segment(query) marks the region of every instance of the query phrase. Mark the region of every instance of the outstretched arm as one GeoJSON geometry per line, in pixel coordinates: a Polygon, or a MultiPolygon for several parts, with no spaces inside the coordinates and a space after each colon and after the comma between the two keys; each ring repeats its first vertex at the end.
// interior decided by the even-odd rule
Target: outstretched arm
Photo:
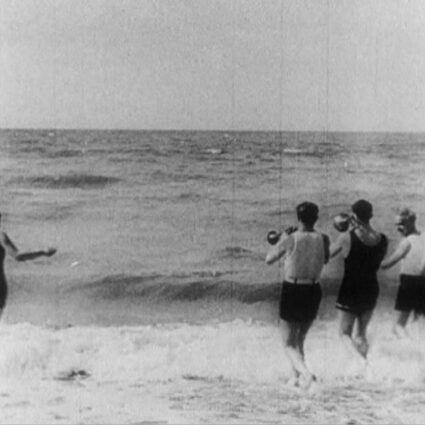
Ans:
{"type": "Polygon", "coordinates": [[[381,264],[381,269],[386,269],[390,268],[396,264],[401,260],[407,255],[411,248],[411,245],[406,239],[401,242],[397,248],[394,253],[384,260],[381,264]]]}
{"type": "Polygon", "coordinates": [[[0,240],[8,255],[12,256],[16,261],[23,261],[32,260],[42,256],[46,256],[49,257],[56,253],[56,249],[50,248],[43,250],[28,252],[20,252],[16,246],[11,240],[6,233],[2,232],[0,235],[0,240]]]}
{"type": "Polygon", "coordinates": [[[279,260],[285,253],[288,249],[288,240],[290,237],[284,232],[283,232],[277,244],[272,247],[267,254],[265,260],[267,264],[272,264],[279,260]]]}
{"type": "Polygon", "coordinates": [[[338,255],[342,250],[342,247],[335,244],[330,247],[329,259],[331,259],[338,255]]]}

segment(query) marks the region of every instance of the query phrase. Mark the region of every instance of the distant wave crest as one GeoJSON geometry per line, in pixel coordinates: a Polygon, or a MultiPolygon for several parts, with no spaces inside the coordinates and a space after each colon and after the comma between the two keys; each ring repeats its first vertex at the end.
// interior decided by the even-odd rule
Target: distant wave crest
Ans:
{"type": "Polygon", "coordinates": [[[243,284],[232,281],[229,273],[195,272],[190,274],[179,274],[163,275],[159,274],[143,275],[112,275],[68,289],[71,293],[81,291],[96,298],[111,299],[128,298],[126,297],[137,298],[154,303],[180,301],[194,301],[206,299],[217,300],[233,300],[243,303],[269,302],[279,298],[280,285],[275,283],[263,283],[243,284]]]}
{"type": "Polygon", "coordinates": [[[11,183],[29,185],[33,187],[56,189],[79,188],[99,188],[116,183],[121,180],[115,177],[98,175],[84,174],[71,174],[69,175],[62,175],[56,176],[48,175],[44,175],[28,177],[22,177],[14,179],[11,183]]]}
{"type": "MultiPolygon", "coordinates": [[[[248,249],[238,246],[229,246],[227,247],[226,247],[218,253],[219,257],[225,259],[239,259],[244,258],[257,260],[260,259],[260,254],[257,253],[248,249]]],[[[261,260],[263,260],[263,258],[261,255],[261,260]]]]}

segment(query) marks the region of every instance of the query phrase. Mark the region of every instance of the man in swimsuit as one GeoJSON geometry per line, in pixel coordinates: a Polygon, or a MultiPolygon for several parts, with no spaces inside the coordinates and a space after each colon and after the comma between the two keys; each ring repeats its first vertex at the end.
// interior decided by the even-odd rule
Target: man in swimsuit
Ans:
{"type": "Polygon", "coordinates": [[[416,227],[416,216],[414,212],[405,207],[396,217],[396,225],[398,230],[404,237],[399,244],[394,253],[384,260],[381,265],[381,269],[388,269],[401,261],[400,281],[395,304],[395,308],[398,312],[396,322],[393,329],[396,336],[401,337],[407,337],[406,325],[411,311],[415,316],[419,314],[425,314],[425,235],[418,231],[416,227]]]}
{"type": "MultiPolygon", "coordinates": [[[[5,306],[7,298],[8,287],[7,286],[7,282],[4,271],[4,260],[7,253],[17,261],[25,261],[35,259],[39,257],[44,256],[51,257],[57,250],[53,248],[48,248],[47,250],[28,252],[20,252],[5,232],[0,231],[0,317],[5,306]]],[[[1,221],[1,213],[0,215],[0,223],[1,221]]]]}
{"type": "Polygon", "coordinates": [[[308,331],[317,315],[322,295],[319,279],[323,267],[329,257],[329,240],[328,236],[317,232],[314,228],[319,212],[317,205],[309,202],[303,202],[296,207],[298,222],[298,229],[291,229],[282,235],[276,245],[271,248],[266,257],[266,264],[273,264],[284,256],[284,280],[282,284],[280,307],[281,329],[285,352],[291,364],[294,373],[295,385],[301,377],[303,385],[307,387],[316,379],[305,363],[304,350],[304,342],[308,331]]]}
{"type": "Polygon", "coordinates": [[[352,205],[353,216],[350,230],[340,236],[330,249],[331,258],[341,253],[344,257],[344,273],[337,299],[336,307],[339,311],[339,334],[347,348],[358,358],[359,354],[362,361],[366,360],[368,350],[367,333],[367,328],[377,301],[379,290],[377,274],[380,264],[386,253],[387,247],[387,239],[385,235],[374,230],[370,224],[373,213],[372,205],[368,201],[360,200],[352,205]],[[357,336],[353,335],[355,322],[357,322],[357,336]]]}

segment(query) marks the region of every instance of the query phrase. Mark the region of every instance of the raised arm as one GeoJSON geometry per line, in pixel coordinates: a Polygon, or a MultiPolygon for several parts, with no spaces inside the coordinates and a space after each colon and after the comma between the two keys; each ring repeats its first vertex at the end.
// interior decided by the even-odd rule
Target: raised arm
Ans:
{"type": "Polygon", "coordinates": [[[277,244],[271,247],[269,251],[266,256],[265,260],[267,264],[272,264],[279,260],[285,253],[288,249],[288,240],[293,238],[289,236],[284,232],[283,232],[277,244]]]}
{"type": "Polygon", "coordinates": [[[331,259],[343,252],[348,253],[350,249],[350,244],[351,242],[350,235],[347,231],[347,233],[343,233],[334,243],[330,245],[329,252],[329,259],[331,259]]]}
{"type": "Polygon", "coordinates": [[[30,252],[20,252],[16,246],[11,240],[6,233],[2,232],[0,234],[0,239],[1,243],[5,249],[7,254],[14,258],[17,261],[23,261],[32,260],[42,256],[51,257],[57,250],[53,248],[49,248],[45,250],[34,251],[30,252]]]}
{"type": "Polygon", "coordinates": [[[405,239],[400,242],[400,243],[396,250],[395,250],[393,254],[392,254],[382,261],[381,265],[381,269],[386,269],[390,268],[396,264],[401,260],[407,255],[411,248],[411,244],[405,239]]]}

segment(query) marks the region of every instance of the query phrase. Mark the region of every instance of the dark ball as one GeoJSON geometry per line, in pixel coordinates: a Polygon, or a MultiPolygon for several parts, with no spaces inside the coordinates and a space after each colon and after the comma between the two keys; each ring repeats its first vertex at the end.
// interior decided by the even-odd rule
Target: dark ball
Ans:
{"type": "Polygon", "coordinates": [[[272,230],[274,231],[269,231],[267,235],[267,240],[269,244],[274,245],[279,241],[281,234],[282,233],[272,230]]]}
{"type": "Polygon", "coordinates": [[[350,225],[351,220],[351,216],[350,215],[345,213],[341,213],[341,214],[336,215],[333,220],[333,224],[335,229],[340,232],[344,232],[347,231],[350,225]]]}

